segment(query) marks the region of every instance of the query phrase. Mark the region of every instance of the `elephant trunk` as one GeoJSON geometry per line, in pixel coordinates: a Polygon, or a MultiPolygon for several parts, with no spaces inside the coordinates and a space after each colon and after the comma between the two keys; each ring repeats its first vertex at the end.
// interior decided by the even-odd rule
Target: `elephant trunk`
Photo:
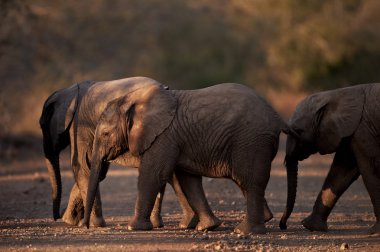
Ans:
{"type": "Polygon", "coordinates": [[[62,191],[61,175],[60,173],[59,156],[57,155],[52,155],[50,156],[45,158],[46,163],[48,170],[51,185],[52,189],[53,211],[53,216],[54,220],[56,220],[60,218],[60,206],[62,191]]]}
{"type": "Polygon", "coordinates": [[[297,186],[298,164],[298,159],[293,157],[294,156],[286,155],[285,160],[285,164],[287,171],[287,180],[288,188],[287,199],[286,208],[280,221],[280,225],[279,225],[282,230],[286,229],[287,227],[286,223],[292,212],[294,207],[296,196],[297,186]]]}
{"type": "Polygon", "coordinates": [[[91,169],[89,181],[88,186],[84,216],[84,224],[85,224],[88,229],[89,227],[90,217],[91,211],[93,207],[96,195],[96,193],[98,189],[101,169],[102,165],[102,161],[98,157],[94,157],[92,162],[91,165],[91,169]]]}

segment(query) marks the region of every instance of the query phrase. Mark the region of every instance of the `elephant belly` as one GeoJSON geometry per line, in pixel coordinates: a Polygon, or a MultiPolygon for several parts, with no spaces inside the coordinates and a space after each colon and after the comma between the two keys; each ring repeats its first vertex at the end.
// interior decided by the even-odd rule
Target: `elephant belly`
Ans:
{"type": "Polygon", "coordinates": [[[183,171],[193,174],[207,177],[218,178],[223,178],[230,177],[231,173],[230,171],[229,164],[225,162],[220,161],[216,162],[209,162],[206,164],[201,163],[193,160],[187,159],[181,159],[178,163],[177,168],[183,171]]]}

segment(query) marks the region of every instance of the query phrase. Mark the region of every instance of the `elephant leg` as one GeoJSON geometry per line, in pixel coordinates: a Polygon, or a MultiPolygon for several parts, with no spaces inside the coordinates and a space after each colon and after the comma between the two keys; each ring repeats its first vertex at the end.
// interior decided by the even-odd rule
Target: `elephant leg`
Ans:
{"type": "MultiPolygon", "coordinates": [[[[88,187],[89,175],[89,168],[87,164],[85,151],[80,149],[72,152],[74,156],[72,156],[72,167],[74,171],[74,176],[76,173],[76,182],[78,186],[83,202],[87,201],[86,200],[88,187]]],[[[90,225],[96,227],[104,227],[106,224],[102,214],[102,207],[99,188],[97,191],[95,200],[93,208],[91,212],[90,225]]],[[[83,220],[82,218],[78,225],[79,226],[84,226],[83,220]]],[[[110,165],[106,163],[102,165],[110,165]]],[[[108,170],[107,166],[104,170],[108,170]]]]}
{"type": "Polygon", "coordinates": [[[152,222],[153,228],[159,228],[164,226],[163,220],[161,215],[162,203],[165,191],[166,184],[161,187],[160,191],[157,195],[155,202],[154,207],[150,216],[150,221],[152,222]]]}
{"type": "Polygon", "coordinates": [[[65,209],[63,214],[62,216],[62,220],[66,223],[70,225],[78,225],[78,224],[82,218],[83,220],[84,212],[84,208],[83,201],[81,196],[80,191],[76,183],[75,183],[72,188],[69,199],[67,208],[65,209]]]}
{"type": "Polygon", "coordinates": [[[173,175],[173,179],[169,181],[169,183],[172,187],[176,195],[182,210],[183,214],[182,220],[180,222],[179,227],[182,228],[187,229],[191,229],[195,228],[199,221],[199,217],[195,214],[188,202],[184,193],[180,185],[176,175],[173,175]]]}
{"type": "Polygon", "coordinates": [[[199,218],[199,222],[196,227],[197,230],[211,230],[217,228],[222,222],[215,216],[210,208],[205,195],[202,184],[202,177],[197,175],[190,174],[183,171],[177,170],[176,173],[180,186],[183,190],[184,196],[183,200],[186,201],[186,199],[196,214],[199,218]]]}
{"type": "MultiPolygon", "coordinates": [[[[264,217],[264,208],[263,199],[260,200],[261,197],[264,197],[264,193],[259,189],[257,188],[247,189],[245,196],[247,206],[246,215],[243,221],[237,226],[235,228],[234,232],[244,234],[254,233],[258,234],[262,234],[266,233],[266,229],[264,223],[265,222],[264,217]]],[[[246,190],[243,187],[242,190],[246,190]]]]}
{"type": "Polygon", "coordinates": [[[239,166],[239,170],[235,170],[234,176],[234,180],[239,186],[244,193],[246,199],[247,211],[245,218],[234,230],[237,233],[247,234],[251,233],[262,234],[266,233],[264,209],[266,204],[265,195],[265,190],[270,177],[271,163],[271,158],[264,158],[270,155],[266,153],[260,153],[258,150],[255,154],[257,158],[252,162],[248,162],[246,161],[239,166]],[[249,167],[251,163],[254,167],[249,167]]]}
{"type": "Polygon", "coordinates": [[[304,227],[311,231],[328,231],[327,221],[328,217],[339,198],[346,190],[360,175],[355,158],[349,146],[344,145],[339,147],[336,153],[328,174],[324,182],[322,189],[319,194],[314,205],[312,213],[302,221],[304,227]]]}
{"type": "Polygon", "coordinates": [[[269,222],[273,217],[273,214],[270,209],[265,198],[264,199],[264,220],[265,222],[269,222]]]}
{"type": "MultiPolygon", "coordinates": [[[[93,207],[91,213],[90,221],[90,225],[96,227],[102,227],[106,226],[106,223],[103,217],[102,211],[102,207],[99,188],[96,193],[96,195],[93,207]]],[[[84,203],[87,197],[88,182],[89,174],[87,173],[82,169],[79,170],[79,171],[77,183],[80,190],[81,196],[83,200],[84,203]]],[[[82,218],[78,225],[82,227],[83,226],[84,226],[83,220],[82,218]]]]}
{"type": "MultiPolygon", "coordinates": [[[[264,222],[268,222],[273,218],[273,214],[270,209],[265,198],[264,199],[264,222]]],[[[244,190],[238,185],[240,188],[245,198],[247,198],[247,191],[244,190]]]]}
{"type": "Polygon", "coordinates": [[[172,157],[177,157],[177,153],[174,149],[171,153],[169,149],[171,145],[160,145],[159,140],[149,148],[144,154],[141,160],[141,164],[139,169],[138,186],[138,194],[135,206],[135,213],[134,217],[128,226],[128,230],[151,230],[153,227],[150,218],[156,197],[163,185],[164,185],[172,178],[176,160],[172,157]],[[169,152],[166,153],[162,153],[163,148],[164,149],[169,152]]]}
{"type": "Polygon", "coordinates": [[[362,150],[358,148],[355,148],[355,154],[357,158],[358,165],[363,179],[364,184],[369,194],[372,203],[375,216],[376,222],[370,229],[370,234],[380,234],[380,177],[379,173],[380,167],[374,159],[368,158],[362,150]]]}

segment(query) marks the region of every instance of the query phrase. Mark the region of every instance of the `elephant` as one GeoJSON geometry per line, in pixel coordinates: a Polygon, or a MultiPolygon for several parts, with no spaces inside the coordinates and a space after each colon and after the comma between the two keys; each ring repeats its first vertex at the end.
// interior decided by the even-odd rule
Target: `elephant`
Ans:
{"type": "Polygon", "coordinates": [[[288,178],[288,195],[286,208],[280,222],[280,227],[286,230],[286,222],[292,212],[296,196],[298,162],[307,158],[311,155],[318,152],[323,155],[335,152],[334,158],[327,176],[316,200],[311,214],[302,221],[303,226],[312,231],[328,231],[327,219],[329,215],[339,198],[354,181],[361,175],[371,200],[376,219],[376,223],[370,228],[370,233],[380,233],[380,113],[380,84],[363,84],[354,86],[316,93],[307,97],[297,105],[296,109],[289,122],[289,126],[297,135],[287,135],[285,163],[287,168],[288,178]]]}
{"type": "MultiPolygon", "coordinates": [[[[134,77],[119,80],[102,82],[84,81],[53,93],[45,102],[40,120],[40,124],[42,131],[44,152],[52,187],[53,209],[53,220],[60,219],[60,205],[62,190],[59,159],[60,152],[70,145],[71,157],[71,162],[76,182],[71,191],[68,205],[62,217],[65,222],[72,225],[81,225],[83,220],[84,204],[86,195],[89,167],[87,157],[91,155],[92,142],[96,124],[103,109],[109,101],[138,89],[153,86],[163,86],[150,78],[140,77],[134,77]]],[[[180,228],[192,228],[196,226],[198,220],[183,194],[176,178],[169,180],[178,198],[184,214],[183,218],[180,224],[180,228]]],[[[160,214],[165,186],[163,186],[158,194],[155,206],[151,219],[156,228],[164,225],[160,214]]],[[[97,202],[93,210],[92,226],[106,226],[102,213],[100,197],[98,192],[97,202]]],[[[131,167],[138,167],[139,163],[137,159],[125,153],[112,162],[131,167]]],[[[209,220],[213,220],[213,227],[218,226],[221,222],[210,212],[209,220]]],[[[110,163],[104,163],[102,181],[105,177],[110,163]]],[[[203,189],[199,189],[202,198],[203,189]]]]}
{"type": "Polygon", "coordinates": [[[91,170],[84,219],[85,225],[89,227],[90,213],[99,183],[99,177],[103,170],[102,164],[116,158],[124,153],[129,153],[140,160],[138,183],[138,196],[136,201],[134,218],[128,225],[129,230],[149,230],[153,228],[149,218],[154,202],[154,197],[162,185],[175,173],[185,195],[194,211],[199,217],[201,223],[207,222],[206,216],[208,212],[198,194],[202,176],[211,177],[230,178],[239,186],[246,199],[247,206],[246,217],[234,230],[238,233],[266,233],[265,217],[269,211],[264,195],[270,175],[271,163],[278,150],[279,136],[281,132],[289,133],[287,125],[266,101],[251,88],[240,84],[225,83],[198,90],[166,90],[159,86],[142,89],[114,100],[108,104],[102,114],[95,131],[91,159],[91,170]]]}

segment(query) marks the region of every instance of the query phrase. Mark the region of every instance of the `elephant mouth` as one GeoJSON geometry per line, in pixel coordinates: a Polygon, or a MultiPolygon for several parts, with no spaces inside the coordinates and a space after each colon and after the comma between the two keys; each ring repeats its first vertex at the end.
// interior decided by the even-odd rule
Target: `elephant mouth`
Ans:
{"type": "Polygon", "coordinates": [[[113,150],[103,159],[109,160],[107,161],[112,161],[116,159],[120,156],[123,155],[129,151],[129,148],[118,148],[113,150]]]}
{"type": "Polygon", "coordinates": [[[316,153],[317,152],[317,148],[313,145],[308,143],[302,143],[300,144],[299,144],[294,152],[293,152],[291,156],[296,157],[300,161],[302,161],[306,159],[311,155],[316,153]]]}

